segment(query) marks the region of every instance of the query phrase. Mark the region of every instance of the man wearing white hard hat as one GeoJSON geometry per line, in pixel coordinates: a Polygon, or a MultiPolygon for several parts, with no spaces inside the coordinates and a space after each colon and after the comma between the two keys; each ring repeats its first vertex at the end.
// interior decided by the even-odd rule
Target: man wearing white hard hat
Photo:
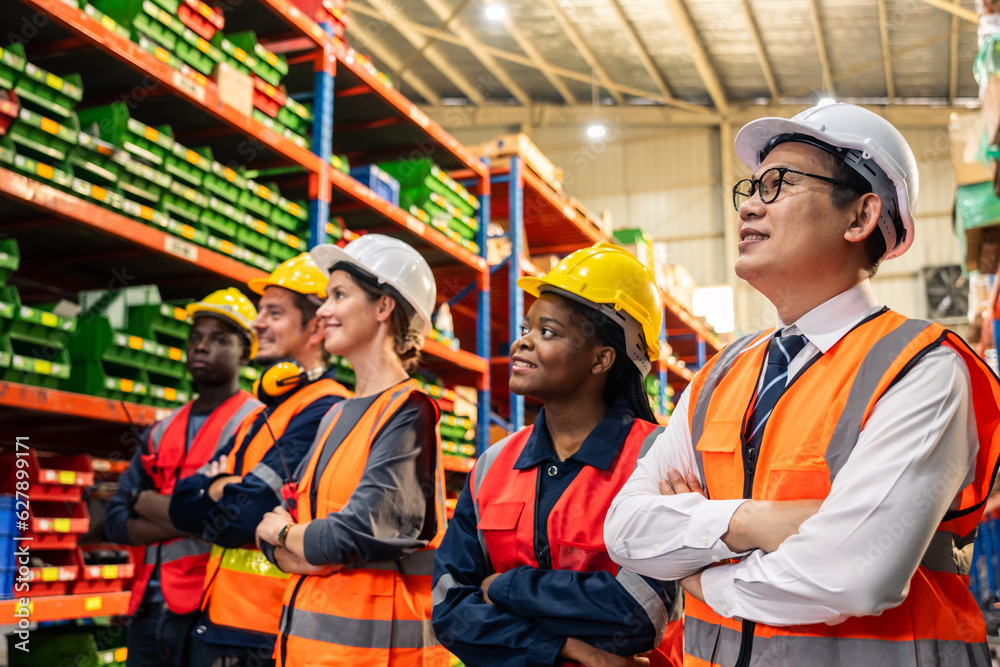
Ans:
{"type": "Polygon", "coordinates": [[[702,368],[682,396],[670,422],[614,502],[604,529],[613,560],[644,575],[680,582],[685,589],[685,660],[691,665],[990,665],[983,618],[967,587],[973,539],[1000,458],[1000,386],[995,376],[960,338],[936,324],[906,318],[879,304],[868,281],[882,261],[902,255],[913,242],[918,181],[915,157],[900,133],[880,116],[851,104],[833,104],[810,109],[790,119],[766,118],[749,123],[736,135],[735,152],[754,174],[733,187],[734,205],[740,213],[737,273],[776,307],[777,327],[738,339],[702,368]]]}
{"type": "Polygon", "coordinates": [[[281,505],[265,516],[256,530],[257,542],[276,565],[289,574],[275,654],[279,667],[380,665],[447,667],[449,655],[434,637],[431,621],[431,579],[434,554],[445,530],[444,483],[437,424],[440,413],[436,403],[412,378],[435,304],[436,286],[430,267],[416,250],[395,238],[369,233],[341,248],[330,245],[318,245],[309,253],[328,278],[326,301],[317,313],[323,320],[326,351],[347,359],[356,373],[355,396],[336,405],[322,420],[311,451],[297,471],[296,516],[281,505]]]}

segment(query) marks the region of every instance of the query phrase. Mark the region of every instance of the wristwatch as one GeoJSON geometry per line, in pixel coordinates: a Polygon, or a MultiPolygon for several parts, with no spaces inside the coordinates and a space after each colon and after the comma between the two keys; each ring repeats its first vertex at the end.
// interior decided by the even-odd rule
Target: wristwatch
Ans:
{"type": "Polygon", "coordinates": [[[277,545],[284,549],[287,549],[286,544],[286,539],[291,527],[296,524],[289,523],[284,526],[279,532],[277,539],[277,545]]]}
{"type": "Polygon", "coordinates": [[[138,486],[131,488],[128,493],[126,502],[130,517],[134,519],[140,517],[140,516],[135,509],[138,499],[141,494],[145,489],[138,486]]]}

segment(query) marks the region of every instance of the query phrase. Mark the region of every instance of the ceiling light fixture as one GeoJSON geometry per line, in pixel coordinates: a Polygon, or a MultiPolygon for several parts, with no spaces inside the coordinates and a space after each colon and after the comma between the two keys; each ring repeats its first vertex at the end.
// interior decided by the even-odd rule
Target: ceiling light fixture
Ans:
{"type": "Polygon", "coordinates": [[[594,139],[599,139],[603,138],[606,134],[607,129],[603,124],[599,123],[593,123],[587,127],[587,134],[589,138],[594,139]]]}
{"type": "Polygon", "coordinates": [[[820,98],[818,102],[818,106],[825,106],[837,103],[836,102],[835,98],[828,96],[820,98]]]}
{"type": "Polygon", "coordinates": [[[488,4],[485,9],[485,14],[488,19],[492,21],[500,21],[504,19],[506,15],[506,10],[504,6],[497,4],[488,4]]]}

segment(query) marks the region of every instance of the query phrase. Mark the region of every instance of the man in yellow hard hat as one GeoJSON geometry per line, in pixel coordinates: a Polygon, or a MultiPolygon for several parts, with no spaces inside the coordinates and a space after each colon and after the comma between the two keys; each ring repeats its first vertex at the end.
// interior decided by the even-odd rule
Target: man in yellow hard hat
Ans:
{"type": "Polygon", "coordinates": [[[256,397],[265,404],[249,414],[202,472],[179,483],[170,504],[170,517],[178,528],[198,535],[214,545],[207,568],[201,606],[203,613],[193,631],[191,667],[208,667],[221,658],[226,665],[268,665],[273,651],[287,575],[266,560],[254,544],[255,529],[265,514],[282,501],[282,490],[313,442],[322,416],[350,392],[335,380],[333,371],[327,369],[323,325],[316,313],[325,296],[326,277],[306,252],[281,264],[269,277],[250,281],[249,288],[261,296],[257,315],[251,323],[257,342],[257,362],[266,367],[255,387],[256,397]]]}
{"type": "Polygon", "coordinates": [[[186,654],[187,638],[195,622],[211,546],[174,527],[168,516],[168,506],[176,482],[197,472],[214,454],[220,440],[225,441],[234,434],[245,416],[261,404],[238,386],[240,370],[255,354],[258,340],[250,324],[256,316],[255,306],[236,288],[219,290],[186,308],[193,321],[186,348],[186,365],[194,383],[196,398],[176,410],[146,432],[127,470],[120,476],[119,487],[108,506],[105,529],[112,542],[147,546],[132,590],[129,613],[132,617],[128,635],[129,665],[188,665],[186,654]]]}

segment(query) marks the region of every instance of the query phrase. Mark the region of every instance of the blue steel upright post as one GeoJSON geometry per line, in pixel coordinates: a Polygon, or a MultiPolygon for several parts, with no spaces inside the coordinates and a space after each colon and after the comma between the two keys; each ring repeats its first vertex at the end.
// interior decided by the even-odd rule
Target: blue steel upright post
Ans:
{"type": "MultiPolygon", "coordinates": [[[[332,135],[334,92],[334,77],[335,57],[332,50],[332,43],[328,40],[321,53],[321,59],[317,64],[314,74],[313,124],[311,151],[319,157],[324,169],[329,170],[332,150],[332,135]]],[[[320,192],[310,193],[309,212],[309,241],[310,247],[327,242],[326,228],[329,217],[329,202],[321,196],[325,190],[326,197],[331,196],[328,176],[323,183],[320,192]]],[[[324,22],[319,25],[331,39],[334,34],[333,27],[329,22],[324,22]]],[[[317,176],[317,180],[323,181],[322,176],[317,176]]]]}
{"type": "MultiPolygon", "coordinates": [[[[660,409],[664,415],[666,415],[668,402],[667,398],[668,378],[668,369],[659,360],[655,360],[656,367],[659,369],[658,374],[660,382],[658,398],[660,409]]],[[[668,340],[665,317],[661,321],[661,330],[659,335],[661,352],[667,348],[668,340]]]]}
{"type": "MultiPolygon", "coordinates": [[[[477,335],[476,347],[478,355],[486,360],[486,372],[483,388],[478,393],[479,399],[476,442],[480,455],[489,447],[491,399],[491,368],[490,364],[491,352],[491,330],[490,275],[487,262],[487,270],[481,273],[478,279],[481,283],[478,295],[478,316],[476,325],[477,335]]],[[[477,238],[481,258],[487,259],[487,229],[490,219],[490,195],[483,192],[489,184],[489,173],[487,168],[487,174],[480,183],[479,199],[480,203],[480,217],[477,238]]]]}
{"type": "MultiPolygon", "coordinates": [[[[517,281],[520,276],[520,261],[524,244],[523,195],[524,184],[522,172],[521,158],[515,156],[509,159],[508,187],[509,207],[508,233],[510,241],[510,255],[507,268],[508,274],[509,314],[508,343],[512,344],[520,336],[520,327],[524,319],[524,299],[523,292],[517,285],[517,281]]],[[[510,393],[509,397],[510,411],[510,422],[515,432],[525,426],[525,408],[524,397],[510,393]]],[[[512,370],[508,369],[508,379],[512,370]]]]}

